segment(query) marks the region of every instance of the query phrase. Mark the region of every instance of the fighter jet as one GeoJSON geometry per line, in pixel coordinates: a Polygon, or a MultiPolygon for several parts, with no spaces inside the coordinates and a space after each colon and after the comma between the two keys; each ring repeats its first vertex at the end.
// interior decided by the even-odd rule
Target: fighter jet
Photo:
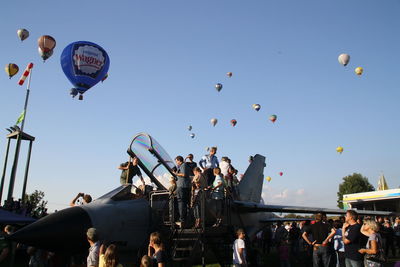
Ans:
{"type": "MultiPolygon", "coordinates": [[[[118,244],[121,251],[130,252],[134,251],[131,255],[143,248],[147,248],[149,234],[153,231],[162,229],[167,236],[172,237],[177,230],[170,222],[168,208],[169,195],[167,190],[170,178],[174,176],[172,169],[175,167],[174,162],[168,154],[153,137],[145,133],[140,133],[133,138],[127,152],[131,157],[137,157],[139,166],[157,188],[156,190],[146,189],[143,196],[135,193],[138,188],[132,184],[121,186],[95,200],[89,204],[67,208],[45,217],[23,228],[12,235],[10,239],[26,244],[52,251],[67,251],[71,253],[86,251],[88,246],[85,233],[88,228],[94,227],[99,231],[101,239],[118,244]]],[[[222,228],[232,233],[235,228],[244,228],[249,236],[255,235],[267,222],[279,220],[273,212],[294,213],[310,213],[323,212],[327,214],[345,214],[344,210],[334,209],[260,204],[264,177],[263,173],[266,158],[258,153],[253,158],[238,186],[239,196],[226,205],[222,228]]],[[[196,233],[218,232],[218,229],[209,227],[215,219],[210,201],[205,201],[205,220],[202,229],[196,233]]],[[[361,214],[390,216],[391,212],[360,211],[361,214]]],[[[207,234],[202,236],[207,238],[207,234]]],[[[181,233],[185,231],[181,229],[181,233]]]]}

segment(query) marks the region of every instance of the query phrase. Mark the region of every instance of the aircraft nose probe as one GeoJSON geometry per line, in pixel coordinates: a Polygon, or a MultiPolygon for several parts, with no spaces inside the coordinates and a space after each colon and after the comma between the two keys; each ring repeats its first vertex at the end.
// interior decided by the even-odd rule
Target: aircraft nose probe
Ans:
{"type": "Polygon", "coordinates": [[[88,228],[92,227],[92,222],[87,212],[83,209],[79,207],[73,207],[71,208],[65,209],[49,215],[23,228],[11,235],[8,239],[21,243],[53,251],[61,250],[76,251],[80,251],[88,247],[88,243],[86,239],[86,232],[88,228]]]}

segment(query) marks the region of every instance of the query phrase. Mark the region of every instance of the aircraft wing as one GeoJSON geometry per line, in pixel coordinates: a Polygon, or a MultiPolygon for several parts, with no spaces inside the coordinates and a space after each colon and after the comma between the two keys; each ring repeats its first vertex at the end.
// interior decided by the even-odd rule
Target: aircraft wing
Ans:
{"type": "Polygon", "coordinates": [[[286,222],[303,221],[311,221],[315,219],[309,218],[285,218],[277,217],[275,218],[263,219],[259,220],[259,222],[264,223],[282,222],[286,222]]]}
{"type": "MultiPolygon", "coordinates": [[[[286,205],[268,205],[252,202],[238,201],[234,201],[235,206],[242,212],[269,212],[292,213],[306,213],[313,214],[319,212],[329,214],[340,214],[342,215],[346,213],[346,210],[340,209],[323,208],[315,207],[288,206],[286,205]]],[[[395,212],[385,211],[356,210],[358,214],[362,215],[377,216],[394,216],[398,215],[395,212]]]]}

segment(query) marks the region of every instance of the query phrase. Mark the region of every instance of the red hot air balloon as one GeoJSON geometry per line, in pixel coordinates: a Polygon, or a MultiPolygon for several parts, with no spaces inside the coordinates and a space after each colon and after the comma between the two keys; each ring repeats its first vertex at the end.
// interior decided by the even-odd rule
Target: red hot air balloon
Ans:
{"type": "Polygon", "coordinates": [[[279,175],[282,176],[283,174],[283,172],[279,172],[279,175]]]}
{"type": "Polygon", "coordinates": [[[233,127],[237,124],[237,121],[234,119],[233,118],[230,122],[233,127]]]}

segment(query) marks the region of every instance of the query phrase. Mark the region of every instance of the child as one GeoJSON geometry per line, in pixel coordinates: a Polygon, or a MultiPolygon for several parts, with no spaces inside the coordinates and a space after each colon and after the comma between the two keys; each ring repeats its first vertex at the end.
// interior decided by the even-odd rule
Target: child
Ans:
{"type": "Polygon", "coordinates": [[[245,233],[243,229],[238,229],[236,233],[237,237],[238,238],[234,241],[233,248],[233,263],[234,267],[242,267],[247,266],[246,254],[245,241],[244,242],[245,237],[245,233]]]}
{"type": "Polygon", "coordinates": [[[201,197],[202,190],[200,181],[195,181],[193,184],[191,198],[191,208],[193,208],[193,211],[195,219],[195,228],[200,228],[201,221],[200,217],[201,197]]]}
{"type": "Polygon", "coordinates": [[[173,223],[177,209],[176,210],[177,205],[176,198],[175,199],[177,186],[175,179],[172,176],[170,179],[170,187],[168,188],[169,194],[169,217],[171,222],[173,223]]]}

